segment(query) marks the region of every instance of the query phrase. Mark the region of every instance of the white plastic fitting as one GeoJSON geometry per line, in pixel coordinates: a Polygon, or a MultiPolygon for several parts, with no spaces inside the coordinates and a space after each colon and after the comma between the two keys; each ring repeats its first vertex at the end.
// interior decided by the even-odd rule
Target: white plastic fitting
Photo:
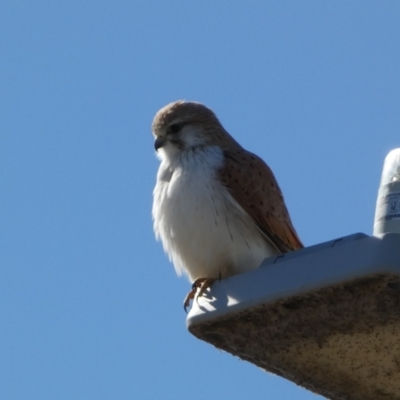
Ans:
{"type": "Polygon", "coordinates": [[[400,233],[400,148],[398,148],[393,150],[386,156],[383,169],[377,200],[373,236],[379,236],[386,233],[400,233]]]}

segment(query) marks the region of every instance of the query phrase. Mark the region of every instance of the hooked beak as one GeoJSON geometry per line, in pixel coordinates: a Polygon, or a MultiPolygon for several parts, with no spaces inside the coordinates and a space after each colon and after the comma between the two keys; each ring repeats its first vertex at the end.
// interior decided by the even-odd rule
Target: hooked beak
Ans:
{"type": "Polygon", "coordinates": [[[160,148],[164,146],[166,141],[166,139],[161,137],[157,137],[155,140],[154,145],[155,150],[158,151],[159,149],[160,148]]]}

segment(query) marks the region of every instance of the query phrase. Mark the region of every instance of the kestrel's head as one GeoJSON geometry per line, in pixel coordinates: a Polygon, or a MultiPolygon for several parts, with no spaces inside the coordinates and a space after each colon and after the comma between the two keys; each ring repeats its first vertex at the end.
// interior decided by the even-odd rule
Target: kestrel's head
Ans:
{"type": "Polygon", "coordinates": [[[167,155],[172,155],[201,146],[215,145],[217,141],[227,134],[212,110],[202,104],[195,102],[182,101],[180,100],[167,105],[157,112],[152,124],[152,130],[155,137],[155,149],[158,151],[161,147],[167,155]]]}

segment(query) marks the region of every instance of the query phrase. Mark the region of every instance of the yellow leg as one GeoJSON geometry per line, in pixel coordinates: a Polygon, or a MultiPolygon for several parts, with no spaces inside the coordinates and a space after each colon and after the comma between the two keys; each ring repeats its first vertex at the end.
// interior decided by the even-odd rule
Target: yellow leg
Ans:
{"type": "Polygon", "coordinates": [[[216,279],[212,278],[205,278],[202,283],[198,294],[196,300],[204,294],[204,293],[211,285],[216,279]]]}
{"type": "Polygon", "coordinates": [[[187,309],[189,306],[192,300],[194,300],[196,294],[198,288],[199,292],[196,298],[197,299],[202,296],[207,288],[209,288],[211,284],[216,280],[212,278],[199,278],[194,281],[194,282],[192,286],[192,290],[188,293],[184,301],[184,309],[187,314],[187,309]]]}

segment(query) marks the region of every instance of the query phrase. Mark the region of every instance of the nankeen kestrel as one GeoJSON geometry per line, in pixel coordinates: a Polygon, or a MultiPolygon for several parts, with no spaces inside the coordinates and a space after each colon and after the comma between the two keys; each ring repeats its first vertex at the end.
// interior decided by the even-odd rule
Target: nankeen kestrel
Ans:
{"type": "Polygon", "coordinates": [[[162,241],[164,249],[173,263],[178,275],[186,274],[193,283],[192,290],[184,300],[185,311],[199,288],[200,297],[213,281],[257,268],[266,257],[303,248],[302,244],[293,226],[280,189],[271,170],[262,159],[246,150],[226,131],[212,110],[197,102],[178,101],[169,104],[157,112],[152,125],[156,149],[161,162],[157,175],[152,212],[156,237],[162,241]]]}

